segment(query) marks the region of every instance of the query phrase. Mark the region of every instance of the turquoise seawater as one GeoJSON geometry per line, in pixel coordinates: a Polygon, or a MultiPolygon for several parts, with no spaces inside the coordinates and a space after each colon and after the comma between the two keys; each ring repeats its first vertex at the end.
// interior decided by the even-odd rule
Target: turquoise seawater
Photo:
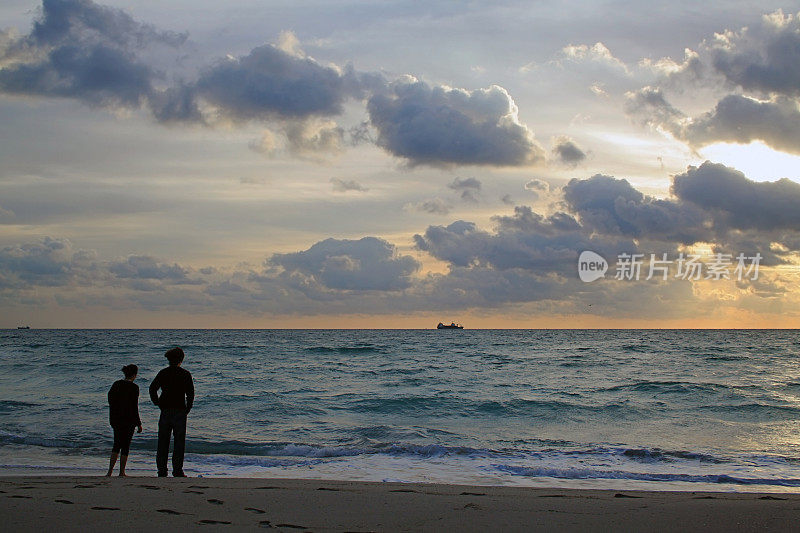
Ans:
{"type": "Polygon", "coordinates": [[[158,413],[146,394],[149,382],[166,362],[162,353],[176,344],[186,351],[184,366],[194,375],[197,397],[189,419],[186,472],[193,475],[284,477],[671,490],[800,491],[800,337],[798,331],[571,330],[0,330],[0,474],[103,473],[111,443],[106,394],[126,363],[139,364],[140,411],[146,431],[134,436],[129,470],[134,474],[153,474],[158,413]]]}

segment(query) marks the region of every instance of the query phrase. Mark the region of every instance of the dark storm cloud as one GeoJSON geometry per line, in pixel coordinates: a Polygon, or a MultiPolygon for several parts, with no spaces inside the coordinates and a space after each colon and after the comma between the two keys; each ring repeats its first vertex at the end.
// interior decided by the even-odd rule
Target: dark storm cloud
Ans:
{"type": "Polygon", "coordinates": [[[329,116],[341,114],[343,102],[356,91],[358,85],[350,82],[336,69],[323,66],[310,58],[293,56],[271,44],[253,49],[246,57],[226,59],[202,73],[196,85],[198,92],[206,99],[220,108],[224,114],[240,120],[280,118],[294,119],[312,116],[329,116]]]}
{"type": "Polygon", "coordinates": [[[715,224],[721,228],[729,227],[743,230],[783,230],[800,231],[800,185],[785,178],[775,182],[756,183],[750,180],[742,173],[734,169],[707,161],[699,167],[689,167],[688,172],[674,176],[672,191],[674,195],[685,202],[689,202],[715,214],[715,224]]]}
{"type": "Polygon", "coordinates": [[[554,142],[553,152],[560,162],[573,167],[584,161],[588,155],[571,139],[562,136],[555,139],[554,142]]]}
{"type": "Polygon", "coordinates": [[[146,104],[160,123],[204,122],[200,109],[201,99],[214,104],[222,116],[239,120],[292,119],[340,114],[344,100],[353,97],[363,97],[365,91],[385,84],[381,75],[357,73],[351,66],[342,70],[323,66],[310,58],[291,54],[271,45],[259,46],[243,57],[225,59],[203,70],[196,82],[180,82],[173,86],[159,87],[163,74],[141,57],[141,52],[156,45],[179,46],[186,40],[187,35],[160,31],[149,25],[137,22],[122,10],[98,5],[88,0],[44,0],[41,15],[35,22],[30,34],[4,46],[0,72],[0,91],[13,94],[74,98],[94,106],[118,106],[136,109],[146,104]]]}
{"type": "Polygon", "coordinates": [[[576,213],[584,226],[605,234],[619,234],[637,238],[657,239],[685,244],[690,244],[709,237],[709,233],[705,225],[709,216],[696,206],[668,200],[662,200],[646,197],[630,185],[628,181],[598,174],[588,179],[583,180],[573,179],[564,188],[564,198],[572,213],[576,213]]]}
{"type": "Polygon", "coordinates": [[[678,128],[673,128],[679,138],[687,141],[694,146],[701,146],[721,141],[747,144],[752,141],[760,140],[778,150],[800,154],[800,112],[796,101],[781,98],[774,101],[760,101],[740,95],[728,95],[719,102],[714,110],[698,117],[678,128]]]}
{"type": "Polygon", "coordinates": [[[402,290],[412,285],[409,277],[419,269],[420,265],[413,257],[397,255],[394,244],[374,237],[365,237],[359,240],[346,240],[328,239],[315,244],[307,250],[294,253],[272,255],[269,264],[283,268],[287,276],[299,275],[311,278],[329,289],[350,290],[402,290]]]}
{"type": "Polygon", "coordinates": [[[761,21],[740,30],[723,32],[707,43],[711,63],[716,71],[724,75],[727,80],[747,90],[753,90],[768,94],[800,96],[800,17],[778,12],[762,17],[761,21]]]}
{"type": "Polygon", "coordinates": [[[153,81],[157,76],[155,70],[137,57],[137,52],[145,47],[158,44],[172,46],[180,45],[187,36],[157,30],[151,26],[139,23],[121,10],[98,5],[88,0],[44,0],[41,15],[35,22],[31,32],[7,48],[4,67],[0,70],[0,93],[61,97],[78,99],[90,105],[137,107],[154,93],[153,81]]]}
{"type": "Polygon", "coordinates": [[[474,267],[491,268],[498,270],[517,269],[527,270],[543,275],[555,273],[566,276],[574,276],[574,267],[580,251],[588,249],[611,255],[637,249],[629,239],[612,236],[609,240],[587,232],[569,214],[559,213],[547,217],[534,213],[527,206],[517,206],[512,217],[495,217],[496,231],[492,233],[479,229],[473,222],[457,221],[447,226],[429,226],[423,235],[414,235],[417,248],[427,252],[436,258],[462,268],[474,267]]]}
{"type": "Polygon", "coordinates": [[[519,166],[532,164],[542,160],[543,151],[526,126],[518,122],[516,105],[510,95],[503,88],[496,86],[481,90],[469,91],[439,86],[432,87],[422,81],[403,80],[393,83],[388,91],[372,95],[367,104],[371,123],[378,131],[377,144],[396,156],[404,158],[412,165],[476,165],[519,166]]]}
{"type": "Polygon", "coordinates": [[[430,86],[407,77],[390,84],[381,73],[358,72],[352,65],[341,67],[324,65],[300,51],[296,41],[260,46],[239,57],[229,56],[199,70],[195,80],[176,75],[174,65],[158,68],[161,48],[182,46],[188,35],[161,31],[137,21],[120,9],[101,6],[88,0],[46,0],[30,34],[17,40],[0,34],[0,93],[76,99],[92,106],[149,110],[156,121],[166,124],[214,124],[220,122],[273,121],[285,138],[288,153],[303,158],[319,159],[318,154],[342,151],[347,146],[370,141],[410,164],[518,166],[529,165],[545,159],[543,151],[527,127],[519,122],[517,106],[505,89],[497,86],[472,91],[430,86]],[[347,102],[367,100],[369,122],[347,129],[335,125],[309,133],[308,125],[315,121],[341,115],[347,102]],[[378,132],[374,140],[370,127],[378,132]]]}
{"type": "Polygon", "coordinates": [[[174,45],[182,44],[188,35],[161,31],[152,26],[138,22],[120,9],[98,5],[90,0],[42,0],[42,16],[35,21],[30,36],[37,44],[50,45],[59,45],[79,38],[100,38],[108,42],[128,46],[145,46],[154,40],[174,45]]]}
{"type": "Polygon", "coordinates": [[[675,137],[696,148],[719,142],[747,143],[760,140],[776,149],[800,154],[800,112],[796,101],[785,98],[776,98],[770,101],[762,101],[740,95],[728,95],[718,102],[713,110],[694,118],[688,118],[668,102],[661,90],[648,87],[627,95],[626,111],[644,124],[663,129],[675,137]]]}
{"type": "Polygon", "coordinates": [[[456,177],[453,182],[449,183],[447,187],[460,194],[461,199],[470,202],[477,202],[478,200],[477,196],[480,192],[482,184],[478,179],[472,177],[468,178],[462,178],[456,177]]]}
{"type": "Polygon", "coordinates": [[[714,109],[695,117],[690,117],[671,105],[659,87],[647,87],[627,95],[626,112],[642,122],[664,130],[695,148],[718,142],[749,143],[753,141],[762,141],[775,149],[800,154],[800,28],[800,18],[777,11],[738,31],[727,30],[700,44],[699,52],[687,51],[687,59],[681,66],[670,62],[661,83],[680,92],[689,89],[697,84],[733,92],[719,100],[714,109]]]}

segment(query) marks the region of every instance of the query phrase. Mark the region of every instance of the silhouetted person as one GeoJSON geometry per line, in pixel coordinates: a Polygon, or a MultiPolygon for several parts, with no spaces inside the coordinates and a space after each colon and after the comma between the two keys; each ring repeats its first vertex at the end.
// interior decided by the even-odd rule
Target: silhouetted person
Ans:
{"type": "Polygon", "coordinates": [[[109,469],[106,475],[111,477],[118,455],[120,459],[119,476],[126,477],[125,470],[134,429],[138,427],[138,432],[142,433],[142,426],[138,410],[139,387],[133,383],[138,373],[138,367],[133,363],[122,368],[125,379],[116,381],[108,391],[109,418],[113,431],[114,441],[110,459],[109,469]]]}
{"type": "Polygon", "coordinates": [[[158,477],[165,477],[167,473],[167,461],[169,449],[170,435],[174,434],[174,443],[172,459],[173,477],[186,477],[183,471],[187,416],[192,407],[194,398],[194,387],[191,374],[180,366],[184,358],[184,353],[181,348],[176,347],[166,351],[165,356],[169,362],[169,367],[162,369],[157,375],[150,385],[149,392],[151,399],[161,410],[159,422],[157,457],[158,477]],[[161,395],[156,394],[161,388],[161,395]]]}

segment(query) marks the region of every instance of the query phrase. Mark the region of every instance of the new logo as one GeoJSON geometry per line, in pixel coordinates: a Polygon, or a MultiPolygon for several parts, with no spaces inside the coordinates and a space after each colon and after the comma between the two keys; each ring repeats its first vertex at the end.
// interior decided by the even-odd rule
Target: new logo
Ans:
{"type": "Polygon", "coordinates": [[[578,261],[578,275],[582,282],[591,282],[603,277],[608,269],[608,263],[601,255],[589,250],[581,252],[578,261]]]}

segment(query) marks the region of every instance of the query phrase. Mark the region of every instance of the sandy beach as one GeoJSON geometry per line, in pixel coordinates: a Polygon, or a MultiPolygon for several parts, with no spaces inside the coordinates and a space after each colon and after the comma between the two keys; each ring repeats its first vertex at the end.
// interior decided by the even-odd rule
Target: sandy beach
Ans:
{"type": "Polygon", "coordinates": [[[554,489],[310,480],[270,479],[115,477],[0,477],[0,513],[5,531],[107,531],[111,529],[160,531],[175,530],[250,530],[261,528],[289,531],[488,531],[794,531],[800,518],[800,494],[656,492],[554,489]]]}

